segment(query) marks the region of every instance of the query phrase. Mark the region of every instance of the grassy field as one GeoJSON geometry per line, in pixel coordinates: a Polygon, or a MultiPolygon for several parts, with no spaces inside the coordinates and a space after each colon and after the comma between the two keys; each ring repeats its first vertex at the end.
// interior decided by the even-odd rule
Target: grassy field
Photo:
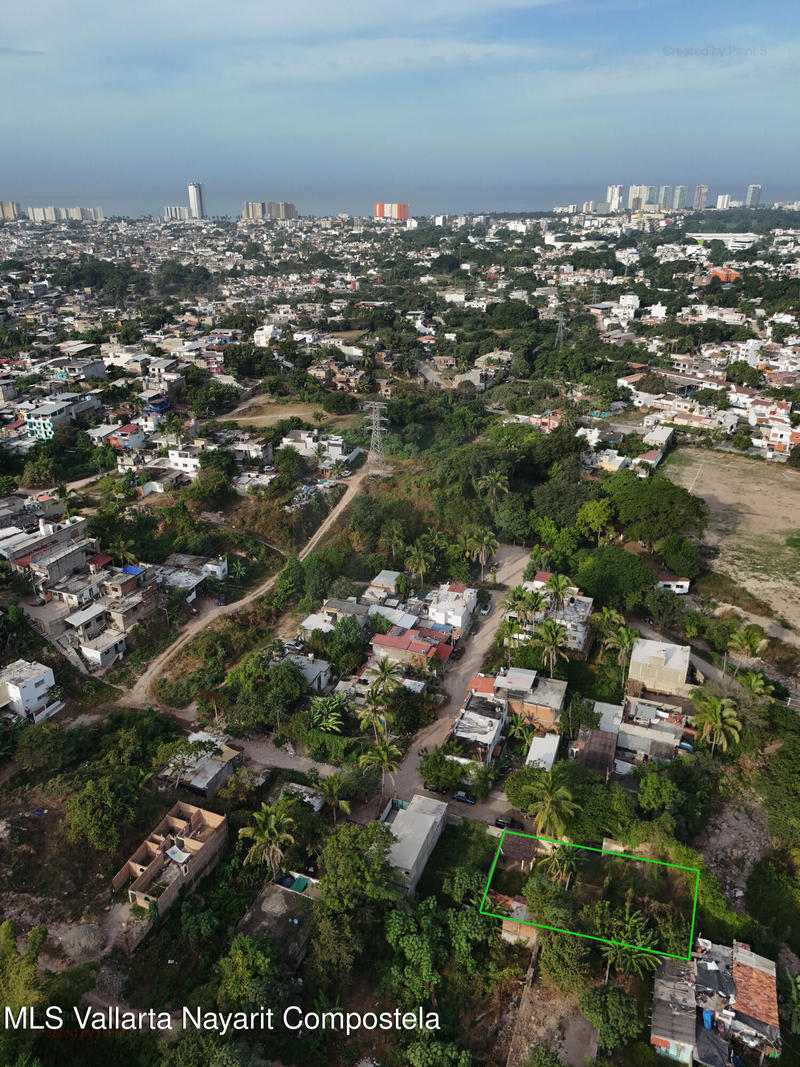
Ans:
{"type": "Polygon", "coordinates": [[[793,627],[800,627],[800,520],[800,474],[785,466],[731,454],[696,449],[680,449],[670,456],[663,469],[668,477],[705,499],[711,511],[704,541],[719,552],[712,566],[743,587],[759,601],[768,605],[774,615],[784,619],[793,627]]]}

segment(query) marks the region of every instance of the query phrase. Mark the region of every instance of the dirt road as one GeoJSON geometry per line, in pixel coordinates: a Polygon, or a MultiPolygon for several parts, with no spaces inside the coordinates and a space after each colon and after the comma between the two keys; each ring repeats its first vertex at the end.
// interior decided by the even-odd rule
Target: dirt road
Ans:
{"type": "MultiPolygon", "coordinates": [[[[448,699],[439,709],[437,721],[419,732],[408,751],[395,777],[395,794],[402,799],[410,799],[415,792],[424,792],[418,767],[420,749],[434,747],[443,743],[449,731],[458,708],[465,695],[467,683],[474,674],[480,671],[483,660],[491,646],[503,615],[497,604],[505,593],[493,592],[491,610],[488,617],[480,620],[480,629],[476,636],[467,639],[465,655],[449,669],[445,678],[445,689],[448,699]]],[[[531,551],[523,547],[501,545],[495,558],[498,565],[497,582],[511,588],[520,583],[531,551]]],[[[488,821],[508,807],[507,801],[500,796],[464,811],[462,805],[453,805],[463,814],[488,821]]]]}
{"type": "MultiPolygon", "coordinates": [[[[217,605],[193,618],[185,627],[178,638],[163,652],[155,658],[129,691],[123,694],[118,701],[120,705],[134,707],[159,706],[157,701],[150,695],[151,686],[177,654],[200,632],[218,618],[234,613],[263,595],[271,589],[278,577],[280,570],[243,598],[229,605],[217,605]]],[[[338,519],[345,509],[360,490],[365,480],[371,473],[369,464],[347,481],[345,494],[299,553],[299,558],[304,559],[316,546],[338,519]]]]}

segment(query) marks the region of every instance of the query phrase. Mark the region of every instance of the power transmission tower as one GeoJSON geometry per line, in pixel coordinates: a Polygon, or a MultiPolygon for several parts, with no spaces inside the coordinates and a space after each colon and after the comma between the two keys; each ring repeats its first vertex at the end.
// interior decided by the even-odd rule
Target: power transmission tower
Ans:
{"type": "Polygon", "coordinates": [[[591,304],[594,305],[598,304],[600,301],[600,292],[598,286],[594,285],[591,295],[591,304]]]}
{"type": "Polygon", "coordinates": [[[364,409],[367,413],[367,421],[371,428],[370,456],[374,469],[385,469],[385,457],[383,445],[382,433],[384,426],[388,421],[386,414],[387,404],[373,401],[365,403],[364,409]]]}
{"type": "Polygon", "coordinates": [[[564,319],[563,312],[559,310],[556,319],[558,325],[556,341],[556,346],[559,351],[563,347],[564,339],[564,319]]]}

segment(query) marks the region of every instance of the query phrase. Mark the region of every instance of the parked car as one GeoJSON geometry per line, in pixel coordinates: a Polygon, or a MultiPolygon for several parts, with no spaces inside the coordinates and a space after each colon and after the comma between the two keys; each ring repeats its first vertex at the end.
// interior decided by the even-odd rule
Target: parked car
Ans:
{"type": "Polygon", "coordinates": [[[522,823],[518,820],[510,817],[498,817],[494,822],[495,827],[503,829],[510,829],[514,831],[523,831],[524,827],[522,823]]]}
{"type": "Polygon", "coordinates": [[[463,646],[460,646],[453,649],[450,658],[452,660],[457,660],[461,658],[464,654],[465,650],[463,646]]]}
{"type": "Polygon", "coordinates": [[[430,783],[426,782],[423,782],[423,788],[429,791],[437,793],[441,795],[446,795],[448,791],[446,788],[437,788],[430,783]]]}
{"type": "Polygon", "coordinates": [[[303,651],[304,647],[303,643],[298,641],[291,640],[285,642],[284,646],[286,653],[300,653],[303,651]]]}
{"type": "Polygon", "coordinates": [[[455,801],[472,805],[476,804],[476,798],[472,795],[462,790],[460,790],[453,793],[452,799],[455,801]]]}
{"type": "Polygon", "coordinates": [[[491,610],[491,603],[487,603],[487,604],[483,606],[480,610],[480,615],[483,617],[487,617],[491,610]]]}
{"type": "Polygon", "coordinates": [[[479,629],[478,623],[474,623],[471,628],[469,632],[470,636],[474,636],[478,633],[479,629]]]}

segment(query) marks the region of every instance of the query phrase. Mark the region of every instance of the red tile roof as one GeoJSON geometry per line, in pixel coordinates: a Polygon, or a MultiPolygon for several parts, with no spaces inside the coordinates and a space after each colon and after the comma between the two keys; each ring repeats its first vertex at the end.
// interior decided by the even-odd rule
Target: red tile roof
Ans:
{"type": "Polygon", "coordinates": [[[449,591],[452,593],[456,593],[458,594],[466,592],[467,587],[464,583],[458,582],[451,582],[449,586],[449,591]]]}
{"type": "Polygon", "coordinates": [[[495,676],[488,676],[474,675],[467,684],[467,690],[479,693],[493,694],[494,690],[495,680],[495,676]]]}
{"type": "Polygon", "coordinates": [[[537,571],[535,575],[535,581],[540,582],[546,583],[552,576],[551,572],[543,571],[537,571]]]}
{"type": "Polygon", "coordinates": [[[736,990],[735,1011],[758,1021],[779,1028],[779,1019],[775,977],[764,971],[748,965],[737,958],[737,948],[749,951],[749,947],[734,941],[732,975],[736,990]]]}
{"type": "Polygon", "coordinates": [[[87,560],[87,565],[96,567],[97,569],[102,568],[112,562],[112,557],[101,553],[99,553],[87,560]]]}

